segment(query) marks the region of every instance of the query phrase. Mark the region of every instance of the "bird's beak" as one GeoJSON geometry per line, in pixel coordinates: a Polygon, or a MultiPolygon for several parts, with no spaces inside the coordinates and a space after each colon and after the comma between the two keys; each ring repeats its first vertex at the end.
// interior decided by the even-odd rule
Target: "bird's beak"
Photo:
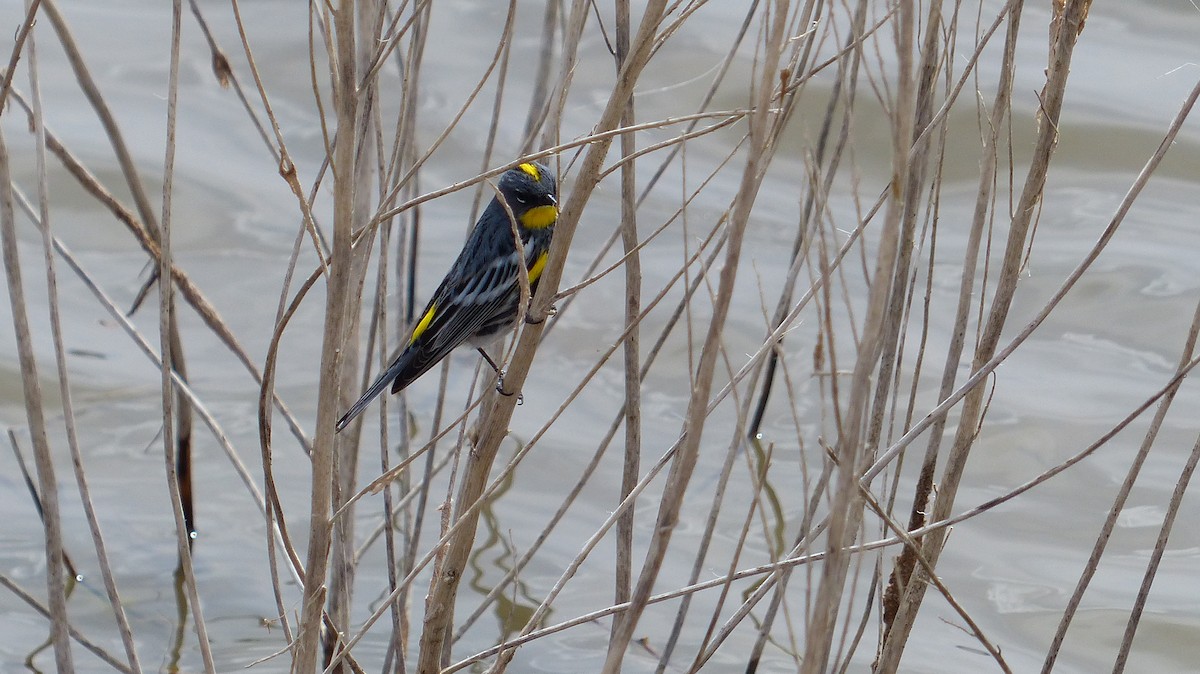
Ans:
{"type": "Polygon", "coordinates": [[[558,202],[555,196],[551,195],[546,195],[546,198],[549,200],[550,204],[556,206],[558,202]]]}

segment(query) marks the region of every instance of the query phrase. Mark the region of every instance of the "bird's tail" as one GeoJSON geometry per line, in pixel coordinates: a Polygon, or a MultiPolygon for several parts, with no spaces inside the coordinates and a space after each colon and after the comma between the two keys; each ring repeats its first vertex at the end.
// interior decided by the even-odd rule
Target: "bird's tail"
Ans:
{"type": "Polygon", "coordinates": [[[407,354],[402,354],[391,366],[386,369],[338,421],[336,425],[336,431],[341,431],[352,421],[409,366],[407,354]]]}
{"type": "Polygon", "coordinates": [[[374,382],[337,422],[336,431],[341,431],[355,419],[364,409],[390,385],[392,394],[398,393],[427,371],[441,358],[428,356],[423,349],[410,347],[403,352],[374,382]]]}

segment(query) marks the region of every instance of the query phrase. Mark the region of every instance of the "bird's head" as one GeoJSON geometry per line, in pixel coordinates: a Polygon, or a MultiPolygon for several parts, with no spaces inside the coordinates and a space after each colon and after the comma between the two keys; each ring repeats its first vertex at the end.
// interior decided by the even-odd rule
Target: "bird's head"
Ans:
{"type": "Polygon", "coordinates": [[[499,180],[498,188],[508,206],[524,227],[531,229],[540,229],[554,224],[558,216],[556,175],[548,166],[538,162],[525,162],[504,173],[499,180]]]}

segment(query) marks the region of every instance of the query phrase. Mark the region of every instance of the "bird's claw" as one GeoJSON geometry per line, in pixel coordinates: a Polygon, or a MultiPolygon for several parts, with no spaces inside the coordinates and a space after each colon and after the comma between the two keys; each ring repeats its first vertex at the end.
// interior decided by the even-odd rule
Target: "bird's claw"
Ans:
{"type": "Polygon", "coordinates": [[[504,383],[504,372],[502,371],[498,373],[498,380],[496,386],[497,393],[503,396],[508,397],[515,395],[517,396],[517,405],[523,405],[523,395],[518,392],[513,392],[506,390],[504,383]]]}
{"type": "Polygon", "coordinates": [[[526,315],[526,323],[535,325],[543,323],[547,318],[557,315],[557,309],[555,305],[550,305],[540,317],[535,318],[532,313],[526,315]]]}

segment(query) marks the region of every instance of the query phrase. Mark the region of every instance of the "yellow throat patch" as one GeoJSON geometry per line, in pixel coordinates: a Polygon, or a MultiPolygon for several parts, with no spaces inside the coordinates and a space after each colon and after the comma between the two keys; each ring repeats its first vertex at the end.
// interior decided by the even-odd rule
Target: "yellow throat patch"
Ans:
{"type": "Polygon", "coordinates": [[[558,210],[556,206],[550,205],[535,206],[520,216],[521,224],[528,229],[541,229],[555,224],[558,214],[558,210]]]}

